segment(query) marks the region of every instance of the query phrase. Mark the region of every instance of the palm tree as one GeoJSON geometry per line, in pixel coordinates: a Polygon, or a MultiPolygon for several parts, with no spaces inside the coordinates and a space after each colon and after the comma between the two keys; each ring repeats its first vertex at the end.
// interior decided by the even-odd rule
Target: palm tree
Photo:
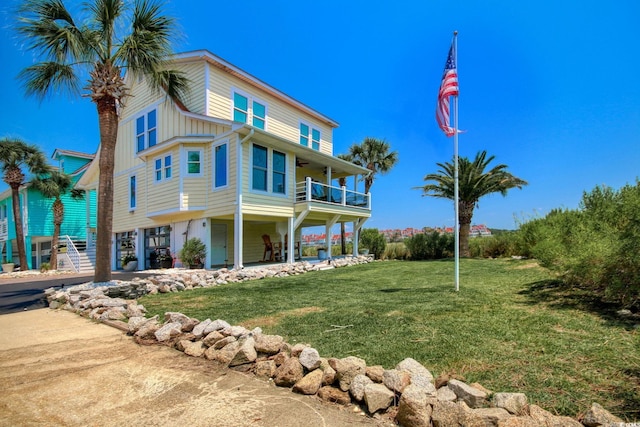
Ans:
{"type": "Polygon", "coordinates": [[[75,200],[80,200],[84,198],[84,191],[74,188],[71,177],[67,174],[57,171],[52,171],[47,177],[36,177],[29,183],[45,197],[55,199],[52,205],[54,230],[52,238],[52,247],[50,261],[50,265],[53,270],[57,269],[57,257],[61,225],[64,218],[64,205],[61,199],[65,194],[70,194],[71,198],[75,200]]]}
{"type": "MultiPolygon", "coordinates": [[[[469,234],[473,213],[478,204],[479,199],[487,195],[498,192],[504,196],[511,187],[520,189],[529,183],[519,178],[514,176],[506,170],[508,165],[500,164],[485,172],[488,165],[494,160],[495,156],[487,157],[487,151],[482,151],[477,154],[472,163],[467,157],[459,157],[458,179],[459,183],[458,211],[460,228],[459,233],[460,254],[464,257],[469,257],[469,234]]],[[[423,196],[429,196],[454,200],[454,160],[450,163],[436,163],[440,170],[436,173],[426,175],[423,180],[435,182],[416,188],[423,190],[423,196]]]]}
{"type": "Polygon", "coordinates": [[[384,140],[370,137],[366,137],[361,144],[355,144],[350,147],[348,155],[353,163],[369,169],[369,173],[364,176],[365,188],[365,193],[368,194],[377,173],[384,174],[390,171],[393,166],[398,162],[398,153],[395,151],[390,152],[390,145],[384,140]]]}
{"type": "MultiPolygon", "coordinates": [[[[377,174],[386,174],[398,162],[398,155],[397,151],[390,152],[390,144],[384,140],[370,137],[366,137],[361,144],[354,144],[350,147],[347,155],[353,163],[368,169],[369,171],[364,177],[365,188],[363,193],[368,194],[377,174]]],[[[359,233],[354,233],[353,239],[359,239],[359,233]]]]}
{"type": "Polygon", "coordinates": [[[84,88],[97,107],[100,134],[98,203],[95,282],[103,282],[111,280],[111,234],[112,230],[114,157],[119,122],[118,113],[128,95],[128,90],[125,70],[134,82],[139,77],[144,76],[152,88],[158,92],[164,90],[171,99],[178,101],[186,92],[188,83],[183,73],[170,69],[167,62],[171,53],[171,40],[175,32],[174,20],[162,14],[159,0],[136,0],[132,8],[126,7],[124,0],[93,0],[85,4],[87,20],[77,23],[61,0],[25,0],[20,9],[18,31],[25,37],[28,48],[42,57],[43,61],[24,69],[19,76],[24,83],[28,95],[35,95],[41,99],[53,92],[65,90],[76,96],[79,92],[79,83],[88,71],[88,85],[84,88]]]}
{"type": "Polygon", "coordinates": [[[17,246],[21,271],[28,269],[21,212],[20,205],[19,192],[20,187],[25,184],[25,174],[22,168],[26,168],[27,174],[40,175],[50,172],[50,168],[47,163],[45,156],[37,146],[28,144],[18,139],[3,138],[0,142],[0,163],[3,176],[3,181],[11,188],[12,198],[12,206],[16,235],[17,246]]]}

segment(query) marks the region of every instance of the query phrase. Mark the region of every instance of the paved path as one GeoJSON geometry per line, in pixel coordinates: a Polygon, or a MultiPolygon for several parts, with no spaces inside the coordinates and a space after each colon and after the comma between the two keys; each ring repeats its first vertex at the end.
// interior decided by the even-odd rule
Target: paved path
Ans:
{"type": "MultiPolygon", "coordinates": [[[[0,315],[10,313],[47,307],[44,297],[44,290],[51,287],[71,286],[88,282],[93,280],[93,273],[83,274],[36,274],[23,277],[9,277],[8,275],[0,274],[0,315]]],[[[112,272],[112,279],[125,281],[130,280],[135,277],[143,277],[158,274],[142,272],[112,272]]]]}
{"type": "Polygon", "coordinates": [[[235,426],[294,427],[390,426],[389,421],[377,420],[355,413],[352,409],[323,403],[316,398],[298,395],[247,375],[220,368],[206,359],[189,357],[178,351],[164,346],[141,346],[116,329],[92,322],[70,312],[40,309],[0,316],[0,426],[141,426],[235,426]]]}

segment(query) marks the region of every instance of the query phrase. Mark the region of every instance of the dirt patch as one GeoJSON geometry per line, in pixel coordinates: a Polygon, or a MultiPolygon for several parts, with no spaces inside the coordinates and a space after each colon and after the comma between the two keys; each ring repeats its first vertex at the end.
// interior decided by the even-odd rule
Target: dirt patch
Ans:
{"type": "Polygon", "coordinates": [[[311,313],[324,312],[323,308],[315,306],[309,306],[281,312],[268,316],[264,316],[245,320],[239,324],[245,328],[252,329],[256,327],[271,327],[279,324],[282,319],[286,317],[301,317],[311,313]]]}
{"type": "Polygon", "coordinates": [[[537,262],[534,261],[521,265],[513,267],[512,268],[512,269],[517,270],[529,269],[534,268],[538,268],[539,266],[539,264],[537,262]]]}

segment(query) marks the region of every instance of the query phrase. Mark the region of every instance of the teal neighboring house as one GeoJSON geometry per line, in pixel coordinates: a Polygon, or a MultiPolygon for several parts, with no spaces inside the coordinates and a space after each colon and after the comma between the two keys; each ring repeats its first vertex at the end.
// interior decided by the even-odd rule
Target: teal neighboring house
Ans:
{"type": "MultiPolygon", "coordinates": [[[[27,251],[28,268],[21,267],[21,270],[32,269],[39,269],[42,263],[49,262],[52,247],[51,246],[53,231],[53,215],[52,206],[54,199],[46,199],[37,191],[26,184],[20,190],[20,199],[25,240],[25,247],[27,251]]],[[[66,246],[65,241],[62,236],[69,236],[73,243],[83,249],[93,245],[96,222],[96,194],[95,190],[85,192],[85,200],[73,200],[68,194],[61,197],[65,210],[64,220],[61,227],[61,246],[66,246]]],[[[15,226],[12,207],[11,189],[7,189],[0,194],[0,252],[3,260],[12,260],[14,264],[18,262],[15,226]]],[[[96,155],[67,150],[56,149],[51,158],[58,163],[59,170],[71,175],[74,185],[82,176],[96,155]]]]}

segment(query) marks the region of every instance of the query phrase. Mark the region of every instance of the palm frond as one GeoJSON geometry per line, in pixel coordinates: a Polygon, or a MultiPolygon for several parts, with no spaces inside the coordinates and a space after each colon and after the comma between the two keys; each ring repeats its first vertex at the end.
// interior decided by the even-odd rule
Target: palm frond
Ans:
{"type": "Polygon", "coordinates": [[[18,79],[22,81],[27,95],[35,96],[41,100],[53,92],[67,92],[73,95],[79,94],[79,80],[73,66],[54,62],[44,62],[27,67],[18,74],[18,79]]]}

